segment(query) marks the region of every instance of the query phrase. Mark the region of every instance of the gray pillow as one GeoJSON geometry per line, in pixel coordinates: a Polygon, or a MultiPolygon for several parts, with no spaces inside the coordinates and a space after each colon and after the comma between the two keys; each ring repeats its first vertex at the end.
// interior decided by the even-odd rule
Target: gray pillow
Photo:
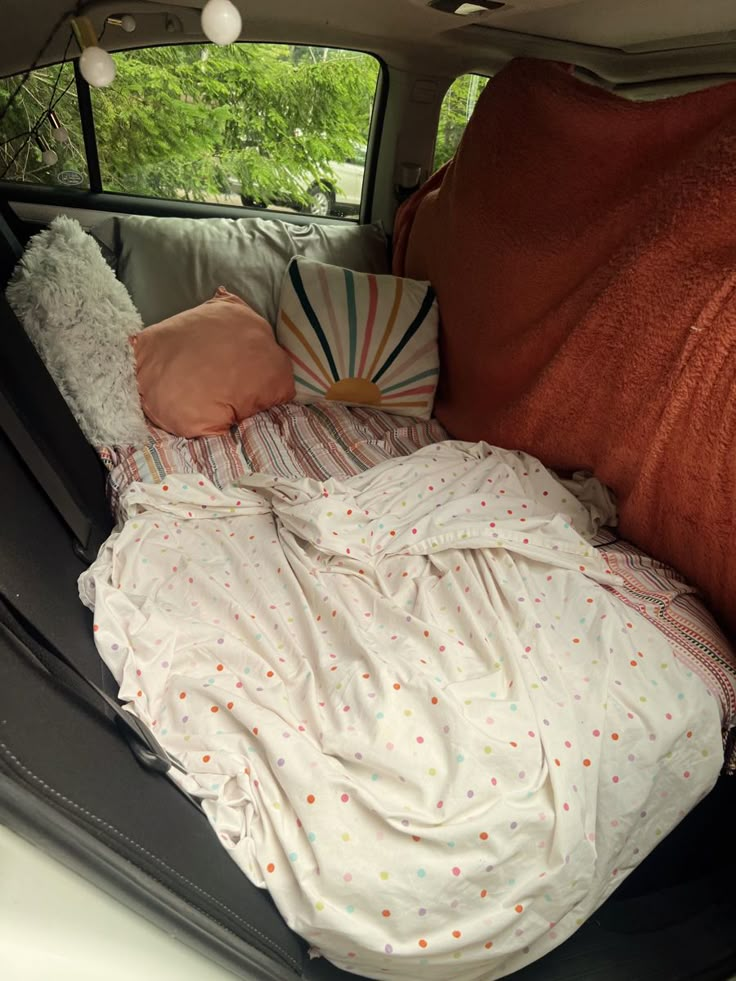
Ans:
{"type": "Polygon", "coordinates": [[[134,355],[128,337],[142,329],[141,319],[124,287],[102,256],[99,245],[75,220],[62,216],[55,219],[49,228],[31,238],[6,290],[7,301],[21,322],[88,440],[98,446],[141,444],[149,435],[142,412],[136,381],[134,355]]]}
{"type": "Polygon", "coordinates": [[[386,237],[380,225],[300,225],[277,220],[257,218],[231,219],[219,218],[203,219],[120,216],[108,220],[91,230],[98,240],[118,252],[117,275],[128,290],[146,327],[208,300],[221,285],[242,298],[273,326],[276,320],[282,279],[290,259],[298,255],[363,272],[390,273],[386,237]]]}

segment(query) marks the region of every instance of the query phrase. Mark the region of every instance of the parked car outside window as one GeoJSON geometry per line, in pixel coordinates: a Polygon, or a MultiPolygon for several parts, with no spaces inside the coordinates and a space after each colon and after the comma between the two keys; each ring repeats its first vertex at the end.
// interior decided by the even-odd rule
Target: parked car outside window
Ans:
{"type": "MultiPolygon", "coordinates": [[[[256,200],[244,187],[239,191],[242,204],[249,207],[266,207],[291,210],[318,216],[348,217],[357,218],[360,208],[367,150],[365,144],[356,144],[351,157],[340,162],[331,161],[326,164],[324,171],[317,179],[296,175],[296,179],[301,185],[301,196],[276,195],[268,202],[256,200]]],[[[231,179],[231,186],[238,187],[237,180],[231,179]]]]}

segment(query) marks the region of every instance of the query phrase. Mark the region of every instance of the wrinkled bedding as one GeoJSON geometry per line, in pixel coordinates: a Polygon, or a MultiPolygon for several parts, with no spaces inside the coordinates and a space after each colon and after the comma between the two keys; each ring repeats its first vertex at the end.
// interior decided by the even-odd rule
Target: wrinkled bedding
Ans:
{"type": "MultiPolygon", "coordinates": [[[[353,476],[384,462],[448,439],[446,432],[436,419],[420,420],[394,416],[379,410],[325,402],[308,405],[290,402],[244,420],[225,435],[189,439],[177,437],[150,425],[150,439],[143,447],[101,449],[101,456],[109,471],[109,493],[112,510],[120,518],[120,499],[134,482],[160,484],[173,474],[204,476],[222,490],[249,473],[262,472],[289,478],[311,477],[318,480],[353,476]]],[[[625,603],[642,614],[666,636],[677,659],[697,674],[719,699],[723,721],[724,742],[728,745],[725,772],[736,773],[736,655],[693,587],[675,571],[603,528],[593,544],[617,573],[617,584],[608,587],[625,603]]]]}
{"type": "Polygon", "coordinates": [[[133,482],[160,483],[168,474],[204,474],[219,488],[225,488],[246,474],[256,471],[297,478],[305,476],[320,479],[351,476],[392,458],[403,456],[447,438],[446,430],[434,419],[423,420],[394,416],[377,409],[352,407],[327,401],[308,405],[293,402],[277,406],[244,420],[225,435],[189,439],[176,437],[151,425],[148,443],[140,448],[104,448],[100,455],[110,472],[108,484],[111,507],[117,515],[121,496],[133,482]]]}
{"type": "Polygon", "coordinates": [[[243,472],[235,485],[220,489],[206,475],[172,474],[155,484],[135,482],[122,492],[121,524],[80,582],[81,599],[94,611],[97,648],[120,684],[120,696],[189,771],[174,778],[199,798],[223,845],[253,882],[268,888],[289,925],[341,968],[371,977],[495,979],[537,958],[567,938],[714,784],[722,763],[723,702],[675,652],[672,642],[645,615],[615,593],[626,586],[593,543],[599,526],[612,518],[607,498],[591,483],[562,483],[530,457],[477,444],[444,442],[351,476],[324,478],[243,472]]]}

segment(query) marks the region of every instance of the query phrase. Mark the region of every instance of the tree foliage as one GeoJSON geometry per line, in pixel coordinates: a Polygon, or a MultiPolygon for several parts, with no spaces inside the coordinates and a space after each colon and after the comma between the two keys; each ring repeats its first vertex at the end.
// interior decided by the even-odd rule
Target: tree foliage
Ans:
{"type": "MultiPolygon", "coordinates": [[[[225,47],[190,45],[146,49],[114,55],[117,71],[113,86],[92,92],[95,127],[104,190],[205,201],[236,192],[263,203],[279,200],[305,201],[310,186],[332,175],[330,164],[355,156],[355,146],[367,143],[379,65],[371,56],[347,51],[272,44],[244,44],[225,47]]],[[[3,140],[0,173],[8,167],[7,179],[52,183],[63,170],[83,171],[83,147],[76,97],[73,86],[56,108],[71,138],[68,146],[53,144],[48,122],[13,160],[21,141],[11,136],[28,131],[47,106],[58,68],[35,71],[3,124],[3,140]],[[59,153],[59,163],[53,168],[42,167],[41,151],[48,144],[59,153]]],[[[15,79],[0,81],[0,101],[12,91],[15,79]]],[[[71,76],[71,66],[64,66],[60,90],[71,76]]]]}
{"type": "MultiPolygon", "coordinates": [[[[110,88],[91,91],[103,189],[117,192],[202,201],[237,199],[240,194],[257,203],[307,203],[310,186],[333,178],[332,165],[356,156],[356,147],[367,143],[378,73],[377,60],[366,54],[314,47],[256,43],[227,46],[179,45],[129,51],[115,55],[117,77],[110,88]]],[[[3,121],[0,137],[0,175],[11,180],[48,184],[88,180],[73,70],[70,64],[35,70],[3,121]],[[70,138],[64,143],[55,143],[46,111],[51,105],[70,138]],[[55,165],[44,165],[41,156],[44,149],[54,149],[59,159],[55,165]]],[[[442,103],[434,166],[450,160],[486,81],[477,75],[465,75],[454,81],[442,103]]],[[[15,78],[0,80],[0,105],[4,104],[18,82],[15,78]]]]}
{"type": "MultiPolygon", "coordinates": [[[[55,183],[57,175],[66,171],[78,172],[86,185],[86,161],[79,117],[73,67],[69,64],[61,66],[35,70],[3,119],[0,134],[0,177],[11,180],[45,184],[55,183]],[[69,138],[65,144],[56,143],[52,136],[52,126],[46,115],[48,108],[53,106],[59,120],[67,131],[69,138]],[[56,166],[48,167],[43,163],[41,155],[44,149],[53,149],[59,158],[56,166]],[[38,127],[39,120],[45,121],[38,127]]],[[[17,77],[0,79],[0,107],[4,106],[20,81],[17,77]]]]}
{"type": "Polygon", "coordinates": [[[103,184],[108,189],[170,197],[178,194],[194,200],[205,200],[234,186],[254,200],[266,203],[275,199],[305,200],[310,185],[331,174],[330,163],[353,155],[355,143],[366,143],[377,78],[377,62],[370,56],[348,52],[270,44],[242,44],[224,48],[191,46],[161,48],[116,56],[118,75],[113,86],[92,95],[99,147],[124,148],[122,152],[101,152],[103,184]]]}
{"type": "Polygon", "coordinates": [[[457,148],[468,121],[487,82],[487,78],[473,74],[465,74],[455,79],[447,91],[442,105],[435,149],[434,165],[437,170],[451,159],[457,148]]]}

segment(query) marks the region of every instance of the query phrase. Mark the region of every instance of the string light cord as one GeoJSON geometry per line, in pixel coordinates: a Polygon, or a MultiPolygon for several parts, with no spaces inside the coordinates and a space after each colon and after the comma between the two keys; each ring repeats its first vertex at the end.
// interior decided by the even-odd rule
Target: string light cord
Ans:
{"type": "MultiPolygon", "coordinates": [[[[16,139],[25,138],[13,155],[0,176],[0,180],[4,178],[20,155],[37,133],[61,100],[67,93],[76,79],[71,79],[62,92],[57,96],[58,89],[63,69],[67,62],[67,57],[73,38],[73,34],[70,30],[70,34],[52,89],[48,106],[41,114],[32,128],[0,144],[4,146],[16,139]]],[[[14,95],[20,92],[21,85],[15,89],[14,95]]],[[[43,54],[38,54],[36,61],[40,60],[43,54]]]]}
{"type": "MultiPolygon", "coordinates": [[[[4,179],[18,158],[37,135],[40,129],[51,116],[58,104],[64,97],[75,82],[74,78],[67,84],[61,93],[57,96],[58,87],[64,67],[67,62],[70,47],[76,36],[74,30],[70,28],[70,33],[52,89],[48,105],[43,111],[31,128],[14,136],[0,142],[0,147],[4,147],[18,140],[23,140],[0,175],[0,180],[4,179]]],[[[24,74],[20,82],[7,101],[0,116],[0,123],[17,97],[26,85],[29,78],[65,19],[76,16],[82,3],[78,3],[74,10],[66,13],[57,23],[36,57],[33,64],[24,74]]],[[[104,37],[108,24],[106,18],[98,42],[104,37]]]]}
{"type": "MultiPolygon", "coordinates": [[[[0,147],[7,145],[22,137],[31,135],[34,130],[26,130],[0,141],[0,147]]],[[[64,90],[56,100],[45,112],[45,116],[49,116],[60,100],[69,90],[73,81],[66,86],[64,90]]],[[[72,31],[62,58],[62,67],[67,62],[67,58],[70,45],[74,37],[72,31]]],[[[108,24],[106,20],[99,38],[100,43],[104,37],[108,24]]],[[[17,88],[10,99],[14,99],[18,90],[17,88]]],[[[23,85],[28,81],[25,78],[23,85]]],[[[6,108],[10,107],[9,102],[6,108]]],[[[33,70],[29,68],[29,73],[33,70]]],[[[41,57],[40,54],[37,59],[41,57]]]]}
{"type": "Polygon", "coordinates": [[[57,20],[31,65],[23,74],[18,84],[0,111],[0,126],[13,104],[26,84],[31,74],[37,67],[64,22],[77,15],[82,3],[78,2],[73,8],[64,12],[57,20]]]}
{"type": "MultiPolygon", "coordinates": [[[[1,148],[16,140],[26,138],[18,148],[0,176],[2,180],[23,151],[37,135],[40,128],[50,116],[57,102],[56,94],[72,38],[76,37],[81,53],[79,67],[81,74],[87,83],[95,87],[107,87],[115,78],[115,65],[109,53],[100,47],[93,26],[87,17],[79,15],[84,1],[78,0],[74,7],[66,11],[58,18],[38,53],[0,110],[0,126],[4,120],[33,73],[39,65],[62,25],[69,19],[71,26],[71,36],[66,46],[49,104],[31,129],[0,143],[1,148]]],[[[203,32],[210,40],[219,45],[225,45],[235,42],[239,36],[242,26],[241,14],[231,0],[207,0],[201,12],[201,24],[203,32]]],[[[135,28],[135,19],[126,15],[119,23],[128,32],[135,28]]],[[[104,34],[109,21],[105,17],[101,38],[104,34]]],[[[70,86],[66,86],[59,99],[65,95],[70,86]]],[[[26,109],[29,124],[30,116],[26,109]]]]}

